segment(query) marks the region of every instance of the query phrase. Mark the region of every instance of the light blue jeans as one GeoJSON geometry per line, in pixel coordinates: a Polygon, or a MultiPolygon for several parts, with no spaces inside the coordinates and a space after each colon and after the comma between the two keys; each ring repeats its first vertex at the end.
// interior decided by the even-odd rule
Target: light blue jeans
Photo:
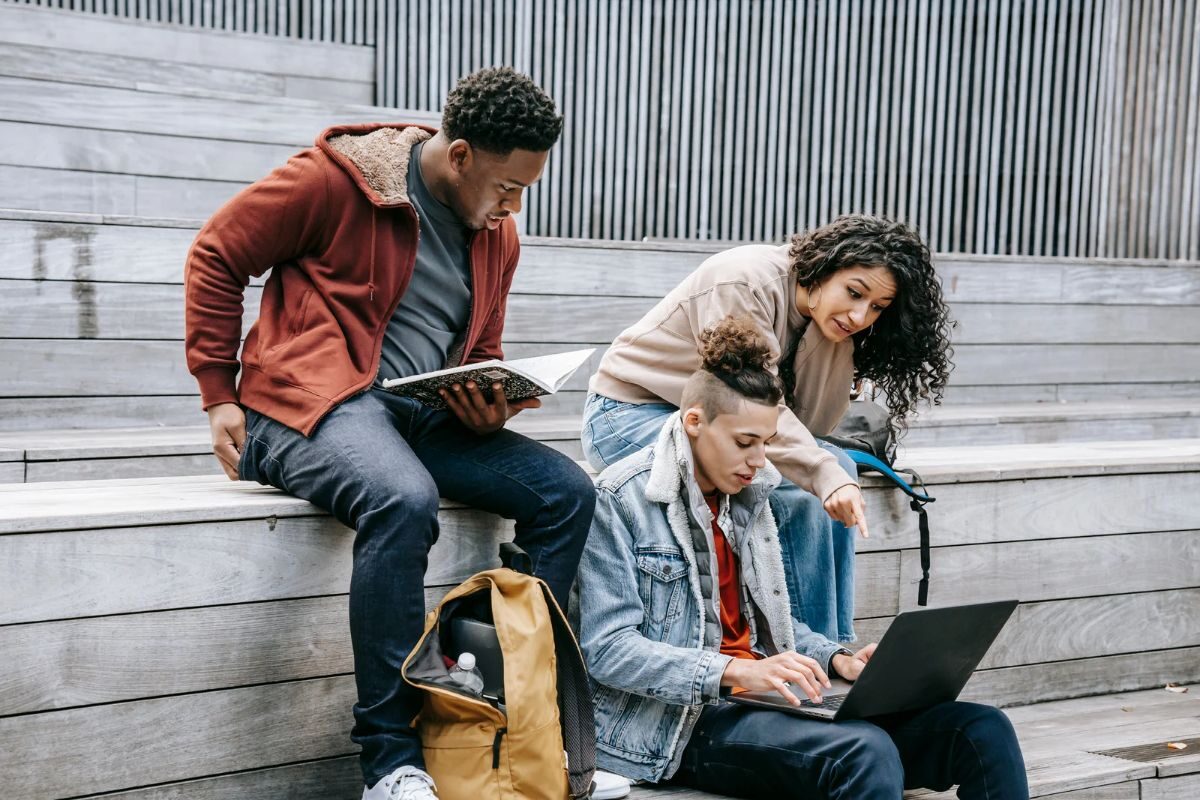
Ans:
{"type": "MultiPolygon", "coordinates": [[[[851,642],[856,638],[853,629],[854,603],[854,537],[857,531],[832,520],[824,510],[822,501],[785,478],[769,499],[778,526],[792,611],[795,617],[832,641],[851,642]]],[[[590,465],[598,471],[653,443],[666,420],[677,408],[667,403],[626,403],[592,393],[585,404],[582,432],[583,452],[590,465]]],[[[857,474],[855,464],[840,448],[820,441],[820,446],[834,454],[851,477],[857,474]]]]}

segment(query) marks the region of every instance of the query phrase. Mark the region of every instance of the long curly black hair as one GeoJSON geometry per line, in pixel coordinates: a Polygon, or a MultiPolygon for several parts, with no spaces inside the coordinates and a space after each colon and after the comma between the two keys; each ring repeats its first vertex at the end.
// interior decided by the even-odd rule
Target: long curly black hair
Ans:
{"type": "Polygon", "coordinates": [[[789,252],[791,265],[799,284],[807,289],[821,284],[836,271],[856,266],[888,268],[898,286],[895,299],[869,329],[853,334],[856,378],[870,380],[887,397],[890,426],[899,436],[907,429],[906,419],[922,399],[939,405],[953,365],[950,332],[954,327],[927,247],[916,231],[902,223],[868,215],[844,215],[821,227],[793,236],[789,252]]]}
{"type": "Polygon", "coordinates": [[[515,149],[539,152],[547,151],[557,142],[562,130],[563,118],[558,115],[553,100],[528,77],[508,67],[493,67],[477,71],[461,79],[447,97],[443,107],[441,129],[450,141],[462,139],[479,149],[505,157],[515,149]]]}

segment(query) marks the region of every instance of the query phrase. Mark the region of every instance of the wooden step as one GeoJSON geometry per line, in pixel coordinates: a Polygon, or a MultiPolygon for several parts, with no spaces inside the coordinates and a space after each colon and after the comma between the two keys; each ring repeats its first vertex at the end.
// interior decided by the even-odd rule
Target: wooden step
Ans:
{"type": "MultiPolygon", "coordinates": [[[[0,429],[194,424],[197,389],[182,360],[182,267],[198,221],[0,211],[0,356],[0,429]],[[90,394],[80,398],[74,387],[87,385],[90,394]]],[[[1030,401],[1113,402],[1134,399],[1193,399],[1200,394],[1200,316],[1192,312],[1200,299],[1200,267],[1188,264],[940,256],[939,269],[961,326],[956,335],[956,363],[946,403],[1016,404],[1030,401]],[[1033,324],[1046,309],[1053,309],[1062,324],[1033,324]],[[1010,281],[1021,282],[1023,293],[1013,294],[1010,281]],[[1074,287],[1067,297],[1061,289],[1064,281],[1074,287]],[[1108,283],[1127,288],[1113,294],[1108,283]]],[[[637,320],[716,246],[693,243],[655,244],[528,238],[523,242],[522,261],[510,300],[506,336],[508,355],[519,356],[584,346],[605,347],[625,326],[637,320]]],[[[545,406],[556,414],[581,413],[587,369],[545,406]]],[[[1112,436],[1181,436],[1169,424],[1125,418],[1112,436]]],[[[1084,436],[1096,420],[1064,419],[1061,427],[1084,436]]],[[[947,423],[944,440],[914,438],[914,444],[958,440],[947,423]]],[[[246,323],[254,318],[256,289],[250,290],[246,323]]],[[[1049,435],[1061,426],[1049,422],[1040,426],[1049,435]]]]}
{"type": "Polygon", "coordinates": [[[374,48],[196,28],[0,3],[0,74],[95,85],[134,84],[147,81],[186,87],[342,102],[373,102],[375,69],[374,48]]]}
{"type": "MultiPolygon", "coordinates": [[[[1172,694],[1157,689],[1140,692],[1110,695],[1032,705],[1007,711],[1020,739],[1029,777],[1031,797],[1047,800],[1138,800],[1194,797],[1200,790],[1200,753],[1170,750],[1165,746],[1168,741],[1194,737],[1198,729],[1197,716],[1200,712],[1200,700],[1190,694],[1172,694]],[[1097,751],[1138,746],[1157,745],[1160,754],[1143,762],[1101,755],[1097,751]]],[[[653,800],[660,797],[672,800],[715,800],[722,796],[685,788],[636,786],[629,796],[633,800],[653,800]]],[[[950,800],[956,796],[953,790],[942,793],[914,790],[905,792],[905,798],[928,800],[950,800]]]]}
{"type": "MultiPolygon", "coordinates": [[[[221,470],[211,452],[211,435],[207,424],[177,427],[0,432],[0,483],[156,477],[220,474],[221,470]],[[23,461],[24,477],[14,472],[23,461]],[[5,465],[12,465],[13,472],[5,473],[5,465]]],[[[578,418],[557,416],[526,412],[508,424],[512,429],[550,445],[576,459],[582,459],[578,418]]],[[[196,419],[205,420],[197,405],[192,410],[196,419]]]]}
{"type": "MultiPolygon", "coordinates": [[[[203,778],[215,783],[294,779],[327,788],[352,762],[347,734],[353,692],[345,597],[352,535],[312,506],[268,488],[211,476],[0,486],[0,652],[0,752],[10,797],[64,797],[203,778]],[[87,769],[50,770],[31,748],[52,736],[59,765],[88,765],[87,769]]],[[[978,448],[954,465],[934,449],[909,454],[925,472],[938,503],[930,507],[934,544],[931,601],[935,606],[1017,596],[1023,603],[968,687],[964,697],[1013,704],[1200,680],[1200,547],[1195,514],[1182,499],[1200,495],[1200,440],[1149,443],[1092,443],[1086,453],[1043,445],[978,448]]],[[[867,479],[873,536],[858,542],[857,626],[861,642],[877,639],[898,611],[915,607],[917,563],[915,520],[897,493],[867,479]]],[[[428,603],[475,570],[494,564],[496,543],[510,535],[508,523],[456,504],[442,503],[442,530],[425,583],[428,603]]]]}
{"type": "MultiPolygon", "coordinates": [[[[1164,400],[1118,403],[1043,404],[979,407],[937,408],[913,421],[901,454],[938,467],[935,458],[956,465],[964,458],[978,458],[962,448],[998,444],[1062,443],[1074,441],[1200,438],[1200,410],[1193,401],[1164,400]]],[[[192,419],[203,424],[188,426],[0,431],[0,453],[6,453],[8,472],[0,467],[0,482],[33,482],[220,474],[220,469],[211,453],[210,432],[196,403],[186,409],[192,419]]],[[[512,429],[543,442],[579,461],[583,458],[579,417],[535,411],[522,413],[509,424],[512,429]]],[[[1078,463],[1093,456],[1084,444],[1078,463]]]]}
{"type": "Polygon", "coordinates": [[[13,139],[0,155],[0,206],[74,212],[206,217],[242,187],[263,176],[287,159],[287,152],[310,146],[321,131],[332,125],[359,122],[405,121],[437,124],[438,114],[339,103],[191,90],[150,83],[129,87],[121,85],[92,85],[0,76],[0,119],[13,139]]]}

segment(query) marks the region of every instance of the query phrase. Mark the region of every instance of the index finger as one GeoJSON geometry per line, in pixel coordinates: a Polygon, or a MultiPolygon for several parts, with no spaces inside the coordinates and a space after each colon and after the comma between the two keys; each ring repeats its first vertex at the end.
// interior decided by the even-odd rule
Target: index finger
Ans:
{"type": "Polygon", "coordinates": [[[869,538],[869,529],[867,523],[865,507],[861,495],[853,500],[853,511],[856,523],[859,527],[860,534],[864,538],[869,538]]]}

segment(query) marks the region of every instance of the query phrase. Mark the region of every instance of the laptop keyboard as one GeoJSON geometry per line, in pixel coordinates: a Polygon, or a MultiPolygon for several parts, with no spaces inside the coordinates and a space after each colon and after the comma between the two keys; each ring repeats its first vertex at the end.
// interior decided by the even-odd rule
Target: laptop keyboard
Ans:
{"type": "Polygon", "coordinates": [[[835,711],[841,707],[848,695],[844,694],[825,698],[822,703],[815,703],[806,698],[802,699],[801,706],[835,711]]]}

